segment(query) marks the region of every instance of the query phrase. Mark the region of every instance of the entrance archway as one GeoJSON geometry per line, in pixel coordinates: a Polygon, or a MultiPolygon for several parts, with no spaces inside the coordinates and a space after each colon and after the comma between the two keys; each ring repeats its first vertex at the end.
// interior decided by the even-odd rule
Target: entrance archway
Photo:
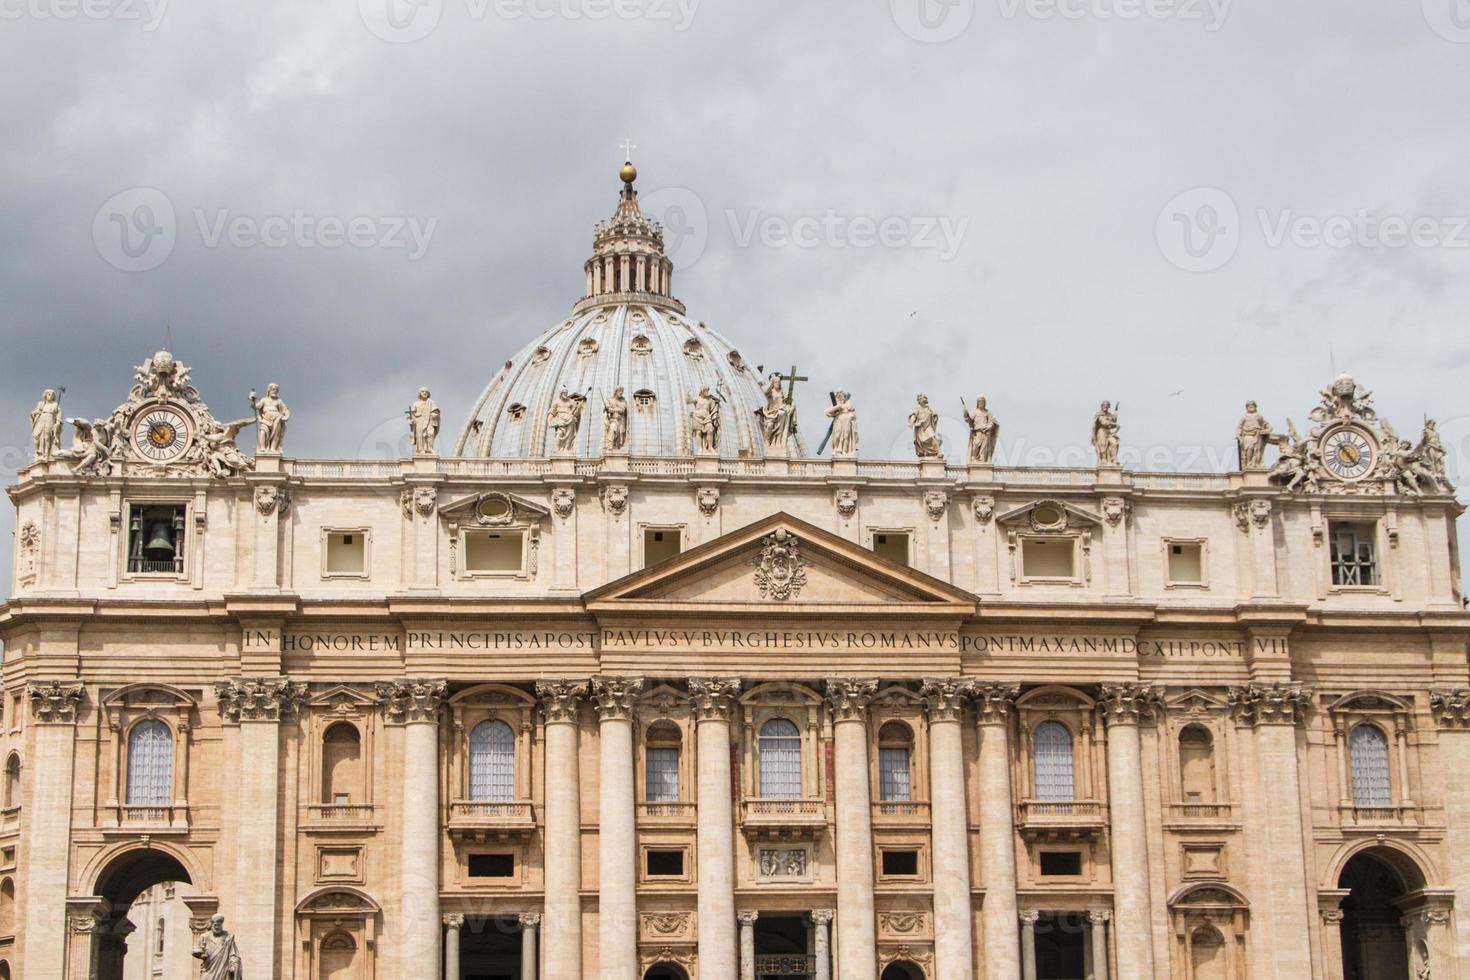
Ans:
{"type": "Polygon", "coordinates": [[[885,968],[879,980],[926,980],[923,971],[917,965],[901,961],[895,961],[885,968]]]}
{"type": "Polygon", "coordinates": [[[1349,892],[1340,905],[1344,913],[1341,925],[1341,936],[1344,980],[1410,980],[1407,939],[1401,921],[1402,913],[1395,903],[1409,891],[1422,886],[1422,882],[1406,881],[1398,861],[1393,863],[1373,851],[1364,851],[1351,858],[1342,869],[1337,886],[1349,892]]]}
{"type": "Polygon", "coordinates": [[[95,892],[110,903],[110,919],[102,925],[98,945],[97,980],[124,980],[125,956],[146,959],[145,967],[127,970],[132,976],[168,975],[167,970],[188,969],[192,944],[188,909],[182,898],[192,892],[192,880],[184,865],[170,854],[155,847],[129,851],[115,858],[99,876],[95,892]]]}
{"type": "Polygon", "coordinates": [[[678,965],[667,963],[659,963],[653,965],[644,975],[643,980],[688,980],[688,975],[678,965]]]}

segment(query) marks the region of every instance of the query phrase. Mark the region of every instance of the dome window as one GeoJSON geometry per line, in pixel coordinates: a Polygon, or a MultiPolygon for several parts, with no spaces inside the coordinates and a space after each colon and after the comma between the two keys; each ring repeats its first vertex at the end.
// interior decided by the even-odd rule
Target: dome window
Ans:
{"type": "Polygon", "coordinates": [[[524,418],[526,411],[526,406],[522,404],[516,403],[509,406],[507,410],[507,414],[510,420],[514,422],[519,422],[524,418]]]}
{"type": "Polygon", "coordinates": [[[656,396],[651,390],[645,389],[640,389],[634,393],[633,398],[635,407],[641,411],[651,411],[655,405],[656,401],[656,396]]]}
{"type": "Polygon", "coordinates": [[[703,345],[696,339],[690,338],[683,346],[683,350],[684,354],[692,359],[697,360],[702,359],[704,355],[703,345]]]}
{"type": "Polygon", "coordinates": [[[583,339],[578,346],[578,354],[582,359],[594,357],[597,353],[599,348],[598,342],[595,338],[589,337],[583,339]]]}
{"type": "Polygon", "coordinates": [[[550,349],[544,346],[540,346],[534,352],[531,359],[531,366],[541,365],[551,358],[552,353],[550,349]]]}
{"type": "Polygon", "coordinates": [[[640,333],[633,338],[630,344],[630,349],[633,354],[638,355],[649,355],[652,351],[652,344],[649,338],[645,335],[640,333]]]}
{"type": "Polygon", "coordinates": [[[727,356],[729,363],[738,371],[742,371],[746,370],[746,365],[740,352],[732,349],[727,356]]]}

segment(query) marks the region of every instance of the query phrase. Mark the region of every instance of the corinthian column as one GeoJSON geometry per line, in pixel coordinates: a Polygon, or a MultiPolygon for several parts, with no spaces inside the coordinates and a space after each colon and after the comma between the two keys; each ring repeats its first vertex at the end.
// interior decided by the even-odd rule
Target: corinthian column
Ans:
{"type": "Polygon", "coordinates": [[[1470,688],[1434,691],[1430,692],[1430,705],[1438,730],[1439,750],[1443,775],[1446,837],[1446,862],[1450,871],[1448,883],[1455,889],[1457,913],[1454,917],[1456,932],[1455,947],[1463,951],[1470,951],[1470,884],[1470,688]]]}
{"type": "Polygon", "coordinates": [[[836,974],[844,980],[876,980],[876,937],[874,895],[874,875],[866,709],[877,689],[877,680],[845,678],[827,680],[827,699],[832,711],[835,732],[836,846],[838,917],[838,961],[836,974]]]}
{"type": "Polygon", "coordinates": [[[444,929],[444,980],[461,980],[461,933],[464,923],[464,916],[460,914],[447,914],[443,916],[444,929]]]}
{"type": "Polygon", "coordinates": [[[600,721],[599,904],[599,951],[602,980],[638,980],[636,885],[637,879],[634,786],[633,721],[637,699],[644,683],[642,678],[598,677],[592,681],[600,721]]]}
{"type": "Polygon", "coordinates": [[[541,913],[521,913],[518,918],[521,928],[522,942],[521,965],[521,980],[537,980],[537,931],[542,919],[541,913]]]}
{"type": "Polygon", "coordinates": [[[702,980],[736,980],[738,963],[734,893],[733,809],[731,795],[730,720],[741,686],[739,679],[690,679],[691,703],[696,723],[698,777],[697,782],[698,819],[697,840],[698,868],[698,960],[702,980]]]}
{"type": "MultiPolygon", "coordinates": [[[[77,710],[85,696],[82,683],[33,682],[28,685],[34,755],[25,770],[29,782],[25,816],[28,838],[21,852],[25,867],[23,882],[26,898],[24,931],[18,939],[24,943],[25,976],[61,980],[68,943],[68,912],[66,908],[77,710]]],[[[80,964],[86,970],[95,969],[97,917],[89,912],[92,922],[85,916],[73,919],[72,926],[85,945],[72,944],[74,950],[86,950],[90,962],[80,964]]],[[[73,969],[73,976],[89,976],[73,969]]]]}
{"type": "Polygon", "coordinates": [[[1018,927],[1017,881],[1009,738],[1012,708],[1019,693],[1019,685],[989,682],[976,689],[976,705],[980,743],[980,805],[982,882],[986,892],[982,908],[987,976],[995,980],[1019,980],[1022,972],[1020,939],[1018,927]]]}
{"type": "Polygon", "coordinates": [[[811,913],[814,930],[814,942],[813,947],[816,960],[815,967],[814,980],[832,980],[830,948],[830,925],[834,917],[834,911],[829,909],[814,910],[811,913]]]}
{"type": "MultiPolygon", "coordinates": [[[[278,678],[241,678],[216,684],[216,691],[223,720],[239,725],[240,813],[236,814],[236,864],[231,915],[233,930],[242,948],[268,951],[253,958],[252,975],[267,980],[277,976],[273,952],[276,948],[279,849],[277,832],[280,804],[278,789],[281,722],[294,717],[305,698],[305,685],[278,678]]],[[[435,909],[432,955],[438,956],[438,913],[435,909]]]]}
{"type": "Polygon", "coordinates": [[[926,679],[921,690],[928,712],[932,829],[933,905],[934,913],[936,972],[939,977],[970,977],[974,976],[969,836],[961,723],[965,700],[974,693],[974,682],[962,679],[926,679]]]}
{"type": "Polygon", "coordinates": [[[439,868],[441,829],[439,798],[439,714],[447,694],[446,680],[404,679],[376,684],[377,694],[389,723],[403,726],[402,817],[400,847],[400,976],[422,975],[425,965],[439,962],[442,920],[439,899],[439,868]]]}
{"type": "Polygon", "coordinates": [[[1140,751],[1139,722],[1152,714],[1161,699],[1156,689],[1140,684],[1103,685],[1102,699],[1107,725],[1107,750],[1114,898],[1115,943],[1119,976],[1131,978],[1153,977],[1154,969],[1149,891],[1150,883],[1140,751]]]}
{"type": "MultiPolygon", "coordinates": [[[[1256,808],[1256,836],[1269,863],[1262,926],[1266,932],[1268,956],[1277,977],[1311,976],[1308,888],[1296,735],[1296,726],[1311,698],[1310,688],[1276,683],[1233,688],[1226,692],[1237,722],[1254,727],[1258,793],[1263,805],[1256,808]]],[[[1115,923],[1121,932],[1122,910],[1118,911],[1115,923]]],[[[1127,975],[1120,961],[1118,974],[1127,975]]]]}
{"type": "Polygon", "coordinates": [[[543,957],[546,977],[578,980],[582,977],[581,842],[580,778],[578,761],[579,705],[586,693],[586,683],[553,680],[537,682],[535,689],[543,711],[545,734],[545,757],[543,835],[545,890],[543,930],[545,934],[543,957]]]}

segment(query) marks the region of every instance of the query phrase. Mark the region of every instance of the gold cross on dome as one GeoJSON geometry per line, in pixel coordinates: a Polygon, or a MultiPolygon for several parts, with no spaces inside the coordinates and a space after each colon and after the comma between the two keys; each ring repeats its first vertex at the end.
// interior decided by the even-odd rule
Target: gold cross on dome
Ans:
{"type": "Polygon", "coordinates": [[[624,142],[621,144],[621,148],[624,152],[625,156],[625,162],[631,162],[632,151],[636,148],[636,144],[632,143],[630,138],[625,138],[624,142]]]}

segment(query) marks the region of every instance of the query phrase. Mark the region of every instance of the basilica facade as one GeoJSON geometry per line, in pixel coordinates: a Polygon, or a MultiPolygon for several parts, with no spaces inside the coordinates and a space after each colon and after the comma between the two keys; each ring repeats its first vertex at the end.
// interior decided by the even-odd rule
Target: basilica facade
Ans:
{"type": "Polygon", "coordinates": [[[161,350],[110,393],[43,397],[30,420],[36,456],[8,492],[18,515],[12,599],[0,611],[4,656],[0,727],[0,979],[239,978],[254,980],[772,980],[1166,980],[1470,980],[1470,627],[1459,575],[1455,498],[1432,423],[1416,442],[1402,438],[1347,376],[1276,411],[1304,420],[1279,434],[1253,404],[1239,423],[1240,469],[1215,475],[1134,472],[1117,465],[1123,426],[1113,405],[1094,410],[1094,467],[1037,469],[995,463],[1001,405],[970,408],[963,462],[948,460],[926,398],[913,405],[914,457],[884,462],[861,453],[858,414],[891,411],[834,391],[829,419],[795,426],[792,373],[770,375],[676,300],[660,227],[641,214],[628,165],[615,216],[599,228],[572,313],[500,366],[460,429],[444,431],[430,391],[411,399],[401,460],[300,459],[290,455],[290,391],[251,392],[248,418],[216,420],[185,364],[161,350]]]}

